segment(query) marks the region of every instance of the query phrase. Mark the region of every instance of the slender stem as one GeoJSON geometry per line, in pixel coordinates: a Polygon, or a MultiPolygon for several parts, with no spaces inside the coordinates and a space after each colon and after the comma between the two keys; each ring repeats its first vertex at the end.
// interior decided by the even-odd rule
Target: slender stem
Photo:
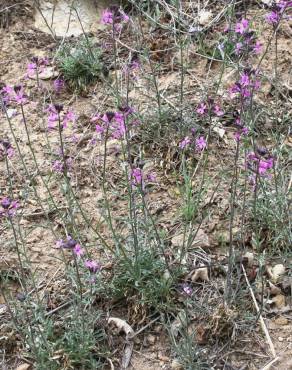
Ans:
{"type": "Polygon", "coordinates": [[[234,169],[231,186],[231,190],[230,211],[229,234],[229,247],[228,262],[227,281],[227,285],[225,294],[225,298],[228,303],[231,299],[232,287],[232,274],[234,258],[233,237],[233,229],[235,213],[235,203],[237,187],[238,177],[238,163],[240,142],[238,139],[236,146],[236,150],[234,162],[234,169]]]}

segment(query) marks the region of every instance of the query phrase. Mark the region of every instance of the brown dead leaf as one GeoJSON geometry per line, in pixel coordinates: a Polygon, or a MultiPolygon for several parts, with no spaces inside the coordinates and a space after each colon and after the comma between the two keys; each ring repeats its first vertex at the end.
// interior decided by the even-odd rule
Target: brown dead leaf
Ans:
{"type": "Polygon", "coordinates": [[[281,294],[279,294],[272,298],[271,302],[279,309],[283,308],[285,305],[285,296],[281,294]]]}
{"type": "Polygon", "coordinates": [[[274,320],[275,324],[280,325],[278,326],[283,326],[288,324],[289,322],[289,320],[285,317],[281,316],[279,317],[274,320]]]}
{"type": "Polygon", "coordinates": [[[18,370],[27,370],[31,368],[31,365],[26,363],[20,365],[15,369],[18,370]]]}
{"type": "Polygon", "coordinates": [[[207,332],[206,328],[202,325],[197,325],[195,334],[196,340],[197,343],[201,344],[205,344],[207,341],[207,332]]]}
{"type": "Polygon", "coordinates": [[[278,295],[282,293],[281,289],[273,284],[272,284],[269,280],[268,285],[269,283],[270,293],[273,295],[278,295]]]}
{"type": "Polygon", "coordinates": [[[246,263],[247,267],[251,267],[253,266],[254,258],[254,254],[251,252],[247,252],[242,256],[244,260],[245,259],[246,259],[246,263]]]}
{"type": "Polygon", "coordinates": [[[285,268],[283,264],[278,264],[272,267],[268,266],[267,267],[267,273],[273,283],[277,283],[284,274],[285,272],[285,268]]]}
{"type": "Polygon", "coordinates": [[[108,319],[108,323],[111,324],[113,323],[117,328],[119,331],[119,332],[123,331],[126,335],[127,338],[134,334],[134,332],[131,326],[125,321],[119,318],[111,317],[108,319]]]}
{"type": "Polygon", "coordinates": [[[191,279],[193,283],[194,282],[198,280],[205,281],[209,281],[208,272],[208,268],[206,267],[203,267],[196,269],[191,279]]]}
{"type": "Polygon", "coordinates": [[[285,293],[286,294],[291,296],[292,294],[292,277],[290,276],[286,276],[288,277],[285,277],[281,283],[282,288],[285,293]]]}
{"type": "Polygon", "coordinates": [[[199,12],[198,16],[198,20],[199,24],[205,26],[209,24],[212,18],[212,13],[211,11],[207,11],[204,9],[203,9],[199,12]]]}
{"type": "Polygon", "coordinates": [[[174,370],[183,370],[184,368],[183,366],[178,360],[174,359],[171,364],[171,369],[174,370]]]}
{"type": "Polygon", "coordinates": [[[123,331],[126,335],[127,344],[125,347],[122,360],[121,369],[123,370],[128,368],[132,355],[134,343],[131,339],[133,338],[134,332],[131,326],[125,321],[119,318],[111,317],[107,320],[109,324],[114,324],[117,328],[119,332],[123,331]]]}
{"type": "Polygon", "coordinates": [[[174,337],[177,337],[179,333],[181,328],[185,326],[187,324],[187,320],[185,311],[180,311],[177,316],[176,318],[171,325],[171,332],[174,337]]]}

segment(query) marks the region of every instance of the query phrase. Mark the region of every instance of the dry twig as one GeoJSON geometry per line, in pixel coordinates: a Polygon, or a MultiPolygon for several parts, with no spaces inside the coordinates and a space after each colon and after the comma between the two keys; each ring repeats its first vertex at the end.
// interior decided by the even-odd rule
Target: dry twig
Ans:
{"type": "Polygon", "coordinates": [[[262,316],[260,313],[260,310],[253,291],[247,276],[245,269],[243,265],[241,265],[245,278],[246,282],[248,287],[255,306],[256,310],[259,315],[260,324],[263,331],[266,337],[267,342],[269,346],[271,353],[274,359],[274,360],[278,360],[278,358],[276,355],[275,349],[273,343],[269,334],[269,332],[262,316]]]}

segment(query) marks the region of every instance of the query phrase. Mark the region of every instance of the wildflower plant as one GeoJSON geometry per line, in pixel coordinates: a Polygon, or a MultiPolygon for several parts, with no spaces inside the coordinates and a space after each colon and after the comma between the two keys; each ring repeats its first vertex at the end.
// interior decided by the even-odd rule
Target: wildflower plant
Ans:
{"type": "MultiPolygon", "coordinates": [[[[259,319],[246,296],[245,279],[265,279],[262,270],[254,277],[255,265],[245,275],[243,254],[252,246],[260,258],[284,250],[291,242],[288,193],[291,183],[284,164],[287,159],[286,145],[288,135],[284,124],[272,141],[268,140],[261,123],[266,118],[261,96],[264,69],[262,63],[283,20],[287,19],[291,1],[280,1],[270,7],[265,20],[272,29],[269,40],[259,41],[256,21],[236,3],[225,4],[221,14],[204,27],[196,25],[198,14],[181,2],[161,2],[154,11],[148,2],[132,2],[131,18],[121,7],[113,6],[104,11],[101,18],[104,28],[101,32],[107,46],[104,52],[85,34],[78,40],[63,41],[55,58],[61,76],[50,83],[53,90],[40,89],[37,98],[32,92],[27,79],[20,85],[2,85],[0,95],[2,112],[9,130],[0,137],[0,164],[5,163],[0,198],[0,227],[7,235],[20,267],[15,268],[20,291],[17,299],[6,286],[0,286],[9,317],[22,342],[25,355],[39,369],[80,368],[85,369],[113,367],[118,353],[107,319],[113,309],[123,314],[126,306],[130,323],[138,334],[151,326],[150,315],[162,324],[172,345],[172,355],[187,369],[220,367],[218,356],[209,356],[210,346],[216,341],[215,352],[222,343],[220,359],[230,352],[236,335],[239,341],[252,331],[246,316],[259,319]],[[58,265],[50,279],[44,278],[31,266],[31,234],[38,226],[50,234],[51,239],[47,247],[58,265]],[[208,59],[203,77],[193,89],[192,51],[199,58],[202,38],[210,36],[210,29],[218,31],[220,57],[203,54],[208,59]],[[74,107],[79,98],[65,100],[70,90],[87,91],[91,109],[84,114],[74,107]],[[221,222],[228,234],[224,251],[209,253],[216,243],[215,232],[221,222]],[[167,86],[162,76],[168,64],[163,57],[174,52],[171,67],[176,79],[167,86]],[[144,20],[151,22],[154,35],[167,36],[167,46],[158,44],[146,33],[144,20]],[[103,60],[109,55],[114,81],[103,79],[103,60]],[[100,78],[101,100],[92,85],[100,78]],[[40,131],[46,141],[40,146],[34,135],[40,131]],[[35,123],[31,119],[36,109],[38,117],[35,123]],[[222,32],[225,20],[229,24],[222,32]],[[19,191],[19,178],[23,189],[19,191]]],[[[37,79],[49,62],[46,58],[34,57],[28,66],[27,77],[37,79]]],[[[133,339],[126,333],[127,345],[133,339]]]]}

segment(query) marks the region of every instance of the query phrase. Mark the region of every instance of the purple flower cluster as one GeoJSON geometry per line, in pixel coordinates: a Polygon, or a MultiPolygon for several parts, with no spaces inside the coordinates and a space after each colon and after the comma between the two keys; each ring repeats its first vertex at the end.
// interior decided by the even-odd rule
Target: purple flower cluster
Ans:
{"type": "Polygon", "coordinates": [[[101,18],[101,22],[106,25],[112,25],[115,31],[119,31],[122,29],[122,25],[123,23],[127,23],[129,21],[129,17],[117,6],[114,5],[107,9],[103,11],[102,17],[101,18]]]}
{"type": "Polygon", "coordinates": [[[93,260],[87,260],[84,262],[84,266],[92,273],[96,273],[101,270],[101,265],[100,263],[93,260]]]}
{"type": "Polygon", "coordinates": [[[235,140],[238,142],[241,140],[242,136],[247,136],[249,132],[249,128],[243,125],[239,117],[235,122],[237,126],[237,130],[234,135],[235,140]]]}
{"type": "Polygon", "coordinates": [[[249,21],[245,19],[242,19],[241,21],[236,24],[235,28],[235,32],[240,34],[243,35],[248,31],[249,27],[249,21]]]}
{"type": "Polygon", "coordinates": [[[133,80],[137,80],[138,73],[141,68],[141,64],[137,53],[134,53],[129,63],[123,68],[123,72],[128,76],[132,78],[133,80]]]}
{"type": "Polygon", "coordinates": [[[9,217],[7,218],[13,217],[16,213],[17,207],[18,209],[19,205],[18,201],[15,201],[7,197],[5,198],[3,198],[0,203],[1,208],[0,209],[0,218],[5,217],[9,217]]]}
{"type": "Polygon", "coordinates": [[[123,139],[126,133],[126,129],[129,129],[134,126],[138,124],[137,120],[132,118],[134,111],[131,107],[127,106],[125,107],[120,107],[117,112],[107,112],[103,115],[97,114],[92,117],[91,122],[96,124],[96,131],[102,138],[106,133],[110,137],[114,139],[123,139]]]}
{"type": "Polygon", "coordinates": [[[256,179],[258,176],[264,179],[268,179],[272,176],[271,175],[269,171],[274,168],[275,161],[274,157],[268,154],[267,150],[264,148],[257,148],[256,152],[257,153],[253,152],[248,153],[247,158],[247,164],[246,166],[252,173],[250,177],[250,182],[254,187],[256,183],[256,179]]]}
{"type": "MultiPolygon", "coordinates": [[[[72,251],[76,257],[81,258],[85,255],[85,249],[83,249],[79,243],[70,236],[69,236],[64,240],[58,240],[56,244],[56,248],[61,249],[68,249],[72,251]]],[[[86,259],[83,264],[90,272],[94,274],[101,270],[101,265],[98,261],[86,259]]]]}
{"type": "Polygon", "coordinates": [[[130,171],[129,178],[130,181],[132,186],[141,186],[142,189],[144,189],[147,182],[152,182],[152,183],[156,181],[156,176],[155,174],[150,172],[151,173],[146,174],[143,172],[141,168],[137,167],[138,168],[134,168],[130,171]]]}
{"type": "Polygon", "coordinates": [[[207,143],[204,137],[202,136],[195,138],[194,137],[190,138],[191,137],[187,136],[179,143],[179,148],[182,149],[184,149],[190,146],[192,146],[196,149],[195,150],[199,152],[204,150],[207,146],[207,143]]]}
{"type": "Polygon", "coordinates": [[[54,89],[57,94],[60,94],[62,90],[63,90],[65,86],[65,82],[64,79],[60,78],[59,78],[55,80],[54,79],[53,87],[54,85],[54,89]]]}
{"type": "Polygon", "coordinates": [[[11,144],[8,140],[4,140],[0,139],[0,160],[6,157],[11,158],[14,156],[14,150],[11,144]]]}
{"type": "MultiPolygon", "coordinates": [[[[64,173],[65,167],[64,161],[59,159],[54,161],[53,160],[52,167],[52,171],[57,173],[60,174],[64,173]]],[[[73,160],[72,158],[68,158],[67,160],[66,158],[66,167],[67,171],[72,169],[73,160]]]]}
{"type": "Polygon", "coordinates": [[[266,150],[262,149],[258,149],[257,152],[258,153],[250,152],[247,157],[248,163],[248,168],[262,176],[266,175],[267,171],[273,168],[274,162],[274,158],[271,156],[266,157],[265,154],[266,154],[266,150]]]}
{"type": "Polygon", "coordinates": [[[239,97],[241,101],[250,98],[255,90],[259,90],[260,86],[260,82],[258,78],[258,71],[253,70],[247,67],[241,75],[239,80],[229,88],[229,90],[230,98],[233,99],[237,97],[239,97]]]}
{"type": "Polygon", "coordinates": [[[10,104],[14,102],[18,105],[23,105],[27,103],[28,101],[27,96],[25,93],[22,85],[16,85],[12,87],[8,85],[7,86],[3,87],[1,91],[1,93],[3,97],[4,102],[6,105],[10,104]]]}
{"type": "Polygon", "coordinates": [[[48,129],[51,130],[57,127],[59,118],[63,129],[67,127],[69,123],[75,124],[77,117],[75,113],[71,110],[69,109],[66,111],[63,110],[63,106],[56,104],[55,105],[51,104],[51,106],[50,104],[46,110],[48,114],[48,129]]]}
{"type": "Polygon", "coordinates": [[[41,73],[44,69],[49,63],[49,62],[48,58],[38,57],[33,57],[27,67],[27,72],[26,77],[29,78],[35,77],[37,73],[41,73]]]}
{"type": "MultiPolygon", "coordinates": [[[[292,1],[286,0],[285,0],[280,1],[280,2],[272,4],[271,8],[271,12],[266,15],[265,18],[267,22],[268,23],[272,25],[276,28],[282,18],[285,18],[284,12],[288,9],[292,7],[292,1]]],[[[288,18],[290,17],[288,16],[287,16],[288,18]]]]}
{"type": "MultiPolygon", "coordinates": [[[[250,53],[259,54],[262,49],[262,44],[257,40],[256,35],[254,31],[250,29],[249,21],[243,18],[236,24],[234,30],[228,28],[224,30],[227,32],[233,32],[231,39],[235,46],[235,54],[239,56],[246,55],[250,53]]],[[[224,49],[224,44],[223,47],[224,49]]]]}
{"type": "Polygon", "coordinates": [[[209,97],[206,101],[201,102],[198,106],[196,110],[197,114],[202,115],[200,116],[209,115],[207,114],[211,115],[213,114],[218,117],[221,117],[224,113],[222,109],[219,104],[215,102],[213,98],[209,97]]]}

